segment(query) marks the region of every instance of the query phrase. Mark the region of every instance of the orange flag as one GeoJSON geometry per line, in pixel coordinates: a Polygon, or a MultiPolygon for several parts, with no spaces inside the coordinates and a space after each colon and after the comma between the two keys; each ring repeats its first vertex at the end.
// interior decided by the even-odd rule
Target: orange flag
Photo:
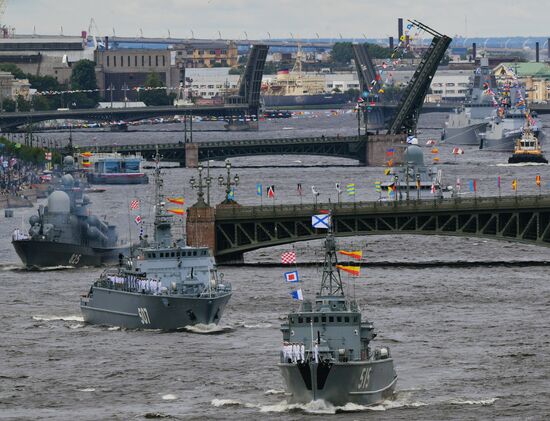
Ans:
{"type": "Polygon", "coordinates": [[[351,266],[339,265],[340,264],[336,265],[336,268],[345,272],[349,273],[354,276],[359,276],[360,274],[360,266],[351,266]]]}
{"type": "Polygon", "coordinates": [[[361,250],[357,251],[351,251],[339,250],[341,251],[337,251],[341,254],[350,257],[354,258],[352,259],[361,260],[362,258],[362,252],[361,250]]]}
{"type": "Polygon", "coordinates": [[[184,198],[180,197],[176,198],[172,198],[168,197],[167,200],[172,203],[182,205],[185,203],[184,198]]]}
{"type": "Polygon", "coordinates": [[[172,209],[167,209],[167,211],[172,213],[180,215],[184,215],[185,212],[184,209],[170,208],[172,209]]]}

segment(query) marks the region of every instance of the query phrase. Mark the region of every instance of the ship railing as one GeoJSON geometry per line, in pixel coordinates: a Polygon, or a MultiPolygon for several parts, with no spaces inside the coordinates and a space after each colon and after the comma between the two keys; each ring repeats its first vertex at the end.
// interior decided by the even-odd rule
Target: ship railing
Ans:
{"type": "Polygon", "coordinates": [[[30,236],[19,229],[15,229],[12,234],[12,240],[15,241],[22,240],[26,240],[30,238],[30,236]]]}

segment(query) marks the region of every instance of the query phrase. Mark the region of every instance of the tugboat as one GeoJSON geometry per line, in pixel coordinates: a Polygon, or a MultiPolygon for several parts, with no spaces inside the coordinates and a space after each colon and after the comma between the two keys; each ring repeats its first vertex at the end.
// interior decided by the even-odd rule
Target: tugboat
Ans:
{"type": "Polygon", "coordinates": [[[372,323],[363,318],[356,302],[345,298],[336,255],[336,242],[329,229],[325,242],[325,256],[320,290],[312,301],[304,300],[299,311],[288,314],[286,323],[282,324],[281,329],[284,343],[280,358],[279,366],[286,385],[287,399],[290,404],[307,403],[313,400],[322,400],[336,406],[342,406],[348,403],[363,405],[373,405],[393,396],[397,378],[389,348],[372,349],[370,343],[376,336],[372,323]]]}
{"type": "Polygon", "coordinates": [[[529,118],[527,118],[527,122],[522,136],[516,142],[515,149],[513,155],[508,159],[508,163],[543,163],[547,164],[548,160],[544,156],[538,139],[533,133],[529,122],[529,118]]]}
{"type": "MultiPolygon", "coordinates": [[[[34,215],[29,218],[30,227],[27,234],[18,229],[12,233],[12,243],[17,253],[27,268],[32,269],[61,266],[70,266],[74,267],[107,265],[117,263],[119,253],[126,253],[129,249],[129,244],[120,244],[115,226],[91,214],[89,197],[85,194],[79,180],[74,178],[69,172],[61,176],[61,183],[48,195],[46,208],[41,205],[38,210],[38,215],[34,215]]],[[[73,157],[67,156],[64,160],[64,168],[73,168],[74,162],[73,157]]]]}
{"type": "Polygon", "coordinates": [[[223,274],[218,275],[214,259],[207,247],[191,247],[186,245],[184,239],[174,239],[171,233],[172,217],[165,208],[158,157],[155,173],[155,201],[154,240],[149,244],[147,240],[143,240],[141,245],[128,259],[121,255],[118,269],[105,270],[91,287],[88,293],[81,298],[80,305],[84,321],[92,324],[116,326],[128,329],[158,329],[168,331],[176,330],[199,324],[218,324],[222,316],[225,307],[231,296],[231,284],[223,282],[223,274]]]}

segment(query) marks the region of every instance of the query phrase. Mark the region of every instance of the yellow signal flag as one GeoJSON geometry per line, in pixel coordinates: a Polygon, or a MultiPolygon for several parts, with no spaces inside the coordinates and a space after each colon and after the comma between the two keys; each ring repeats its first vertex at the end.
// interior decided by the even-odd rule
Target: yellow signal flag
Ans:
{"type": "Polygon", "coordinates": [[[167,200],[172,203],[182,205],[186,202],[185,201],[183,197],[179,197],[173,198],[168,197],[167,200]]]}
{"type": "Polygon", "coordinates": [[[389,168],[386,168],[384,171],[384,174],[387,175],[385,176],[390,175],[391,171],[389,168]]]}
{"type": "Polygon", "coordinates": [[[350,251],[340,250],[337,252],[345,256],[351,257],[356,260],[361,260],[363,254],[361,250],[355,251],[350,251]]]}
{"type": "Polygon", "coordinates": [[[517,180],[515,179],[513,179],[512,184],[512,190],[516,191],[517,189],[517,180]]]}
{"type": "Polygon", "coordinates": [[[540,188],[541,184],[541,176],[537,174],[536,177],[536,182],[537,186],[539,186],[540,188]]]}
{"type": "Polygon", "coordinates": [[[353,266],[339,265],[340,264],[336,265],[336,268],[350,274],[354,276],[359,276],[360,274],[360,266],[353,266]]]}
{"type": "Polygon", "coordinates": [[[388,160],[387,162],[387,166],[389,167],[393,167],[393,160],[388,160]]]}
{"type": "Polygon", "coordinates": [[[178,215],[184,215],[185,212],[184,209],[170,208],[171,209],[167,209],[167,211],[178,215]]]}

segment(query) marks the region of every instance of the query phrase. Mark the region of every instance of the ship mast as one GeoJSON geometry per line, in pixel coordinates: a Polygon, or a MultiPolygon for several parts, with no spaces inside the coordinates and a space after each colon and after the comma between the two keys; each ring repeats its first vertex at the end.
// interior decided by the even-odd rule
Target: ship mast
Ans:
{"type": "Polygon", "coordinates": [[[332,221],[331,221],[324,244],[325,246],[325,257],[323,265],[323,272],[320,293],[321,296],[328,296],[339,295],[344,296],[344,292],[341,279],[340,273],[336,266],[338,264],[336,250],[336,241],[332,229],[332,221]]]}
{"type": "Polygon", "coordinates": [[[155,208],[154,231],[154,240],[158,247],[169,247],[172,241],[171,230],[171,224],[170,220],[171,216],[166,213],[164,207],[163,180],[161,176],[160,163],[160,156],[158,152],[158,146],[155,157],[155,171],[154,175],[155,187],[155,208]]]}

